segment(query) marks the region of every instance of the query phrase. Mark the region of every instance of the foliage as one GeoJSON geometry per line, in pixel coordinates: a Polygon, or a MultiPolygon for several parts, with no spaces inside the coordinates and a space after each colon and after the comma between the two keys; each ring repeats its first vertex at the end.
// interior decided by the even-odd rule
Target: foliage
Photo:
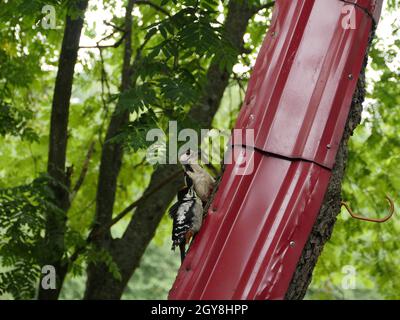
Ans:
{"type": "Polygon", "coordinates": [[[28,121],[32,118],[32,113],[28,110],[20,110],[12,108],[8,105],[0,103],[0,135],[5,136],[3,135],[10,134],[16,136],[21,136],[21,138],[26,139],[32,142],[34,141],[38,141],[38,137],[32,129],[27,126],[28,121]]]}
{"type": "MultiPolygon", "coordinates": [[[[119,212],[141,196],[154,169],[143,160],[143,149],[149,145],[145,138],[148,130],[156,127],[166,130],[169,120],[179,120],[179,126],[196,127],[186,116],[189,108],[196,103],[202,91],[207,69],[212,59],[219,61],[220,68],[233,69],[234,74],[212,126],[219,129],[231,129],[241,105],[248,77],[268,25],[271,11],[266,9],[252,19],[248,28],[244,45],[250,52],[241,55],[238,64],[234,64],[236,54],[221,24],[226,17],[226,2],[214,0],[153,0],[167,11],[168,15],[145,5],[138,5],[134,13],[132,42],[134,53],[132,64],[133,83],[130,90],[120,92],[123,47],[98,49],[82,49],[79,53],[70,108],[67,165],[75,167],[71,176],[72,186],[78,179],[91,141],[96,142],[85,179],[68,212],[65,260],[83,245],[93,222],[101,148],[107,143],[123,142],[130,153],[125,154],[118,182],[114,211],[119,212]],[[109,141],[105,141],[105,129],[116,105],[119,112],[127,112],[131,122],[109,141]]],[[[66,8],[70,1],[14,0],[0,4],[0,190],[0,295],[6,293],[17,299],[33,298],[38,279],[43,251],[45,213],[58,210],[52,204],[46,177],[39,174],[46,171],[46,160],[48,152],[50,109],[66,8]],[[53,4],[57,12],[57,29],[44,30],[40,24],[43,4],[53,4]]],[[[368,98],[362,123],[351,140],[347,172],[343,187],[343,198],[360,212],[381,214],[387,206],[383,195],[388,192],[398,205],[400,147],[397,126],[400,121],[399,94],[399,53],[398,26],[393,25],[392,35],[374,42],[368,74],[368,98]]],[[[343,213],[339,218],[332,237],[319,261],[308,298],[399,298],[400,289],[397,237],[400,225],[396,219],[380,226],[351,220],[343,213]],[[344,265],[355,266],[357,273],[357,290],[344,291],[341,287],[344,265]]],[[[165,216],[123,298],[165,298],[175,276],[180,256],[169,251],[170,220],[165,216]]],[[[117,28],[123,24],[123,0],[92,1],[88,12],[82,41],[94,43],[116,31],[111,27],[98,28],[100,15],[117,28]]],[[[121,274],[108,252],[89,246],[71,267],[67,282],[62,293],[62,298],[81,298],[84,290],[85,268],[88,262],[104,262],[117,279],[121,274]]],[[[111,229],[115,239],[123,234],[130,217],[126,217],[111,229]]],[[[389,15],[400,4],[391,0],[383,16],[389,15]]],[[[121,32],[115,32],[106,40],[112,43],[121,39],[121,32]]],[[[267,3],[255,0],[250,3],[267,3]]]]}
{"type": "MultiPolygon", "coordinates": [[[[175,279],[176,273],[179,268],[180,261],[178,252],[173,253],[170,249],[170,244],[167,240],[158,245],[153,241],[147,249],[142,259],[140,267],[130,280],[122,298],[126,300],[135,299],[166,299],[172,283],[175,279]]],[[[86,277],[84,276],[69,276],[65,284],[61,299],[82,299],[85,288],[86,277]]]]}
{"type": "MultiPolygon", "coordinates": [[[[85,50],[80,51],[71,108],[68,160],[75,168],[71,177],[72,185],[77,179],[85,158],[82,152],[95,138],[101,145],[105,143],[122,142],[134,152],[125,157],[117,196],[119,200],[115,209],[121,210],[142,193],[152,171],[151,167],[143,163],[142,154],[136,151],[148,145],[145,139],[146,132],[153,127],[165,128],[169,119],[181,119],[192,104],[196,101],[201,90],[207,66],[212,58],[218,55],[228,64],[228,54],[234,55],[229,42],[225,39],[221,25],[217,20],[219,2],[210,0],[201,3],[194,1],[164,1],[163,5],[172,13],[161,20],[151,7],[143,6],[134,20],[133,44],[136,55],[132,68],[134,83],[129,91],[118,93],[123,47],[101,51],[85,50]],[[104,128],[115,104],[118,112],[128,111],[132,120],[119,134],[108,141],[104,141],[104,128]],[[131,167],[136,166],[134,176],[131,167]]],[[[0,100],[1,104],[0,125],[0,158],[2,179],[0,184],[10,199],[2,198],[0,204],[12,203],[21,211],[20,216],[26,218],[28,207],[38,220],[32,221],[35,230],[24,230],[32,236],[26,238],[32,248],[21,253],[16,248],[25,248],[20,236],[15,238],[16,244],[4,236],[18,226],[22,223],[10,218],[10,214],[2,216],[10,224],[1,226],[3,256],[0,272],[2,277],[1,294],[8,292],[16,298],[33,298],[39,274],[44,245],[44,218],[49,209],[35,204],[27,205],[35,193],[39,199],[43,195],[36,181],[28,182],[45,170],[48,138],[49,107],[51,103],[63,17],[70,1],[45,2],[36,0],[28,4],[21,1],[6,2],[2,8],[0,26],[2,41],[0,48],[0,100]],[[57,13],[57,29],[46,29],[41,28],[42,7],[46,4],[54,5],[57,13]],[[19,196],[18,188],[28,188],[30,193],[19,196]],[[6,165],[11,161],[13,166],[6,165]]],[[[65,238],[65,260],[78,248],[82,246],[92,223],[99,149],[93,153],[84,184],[68,213],[68,223],[65,238]]],[[[94,246],[89,246],[71,267],[71,274],[80,276],[88,262],[104,262],[116,278],[120,277],[119,271],[108,252],[100,251],[94,246]]],[[[102,6],[113,14],[109,24],[121,25],[123,15],[118,9],[115,1],[104,1],[102,6]]],[[[96,26],[87,25],[84,33],[87,38],[103,37],[96,32],[96,26]]],[[[90,5],[94,13],[98,9],[97,5],[90,5]]],[[[112,38],[117,38],[120,34],[116,33],[112,38]]],[[[221,63],[221,68],[228,65],[221,63]]]]}
{"type": "Polygon", "coordinates": [[[134,65],[134,75],[135,83],[132,89],[121,93],[118,102],[120,107],[119,112],[127,110],[131,113],[136,114],[137,118],[126,127],[116,138],[117,142],[123,142],[135,151],[149,146],[145,139],[145,134],[149,128],[149,124],[153,127],[165,128],[166,119],[179,119],[183,118],[189,107],[196,103],[201,92],[205,77],[206,66],[213,57],[218,62],[221,69],[231,69],[238,53],[237,53],[224,33],[221,25],[218,21],[218,1],[184,1],[179,5],[180,10],[164,19],[150,24],[142,29],[145,33],[143,42],[138,51],[134,65]]]}
{"type": "MultiPolygon", "coordinates": [[[[386,193],[394,199],[396,211],[395,217],[383,224],[374,224],[353,220],[343,211],[338,220],[331,239],[326,246],[316,268],[308,298],[339,299],[347,298],[370,299],[400,299],[400,284],[398,280],[400,260],[396,253],[399,249],[398,236],[400,225],[398,217],[400,181],[399,176],[400,144],[397,126],[400,120],[400,85],[399,81],[400,69],[399,57],[400,43],[394,35],[398,34],[399,24],[393,21],[392,28],[392,37],[375,39],[370,55],[369,67],[367,71],[368,86],[366,102],[364,106],[363,120],[350,141],[349,156],[343,188],[343,198],[358,212],[371,217],[383,217],[387,212],[388,204],[384,197],[386,193]],[[354,266],[356,273],[356,288],[352,290],[344,290],[341,285],[346,273],[345,266],[354,266]]],[[[387,7],[387,11],[380,23],[387,25],[391,20],[389,14],[398,7],[399,3],[388,3],[397,7],[387,7]]],[[[378,37],[381,32],[378,26],[378,37]]],[[[394,11],[391,17],[395,17],[394,11]]]]}
{"type": "Polygon", "coordinates": [[[47,186],[48,180],[44,177],[35,180],[30,184],[7,189],[0,189],[0,249],[1,265],[7,269],[0,272],[0,294],[7,292],[12,294],[16,299],[27,298],[33,298],[35,291],[35,283],[40,271],[40,261],[43,253],[44,245],[43,229],[45,222],[45,213],[51,210],[55,210],[51,203],[51,194],[47,186]]]}
{"type": "Polygon", "coordinates": [[[10,134],[20,136],[31,141],[38,139],[37,135],[28,123],[33,117],[32,107],[39,102],[42,97],[38,95],[32,95],[32,90],[46,90],[39,79],[44,76],[41,65],[51,65],[54,57],[55,44],[59,43],[54,29],[44,34],[39,28],[40,19],[44,16],[40,9],[46,4],[52,4],[59,8],[59,12],[62,17],[61,1],[35,1],[12,1],[2,2],[0,13],[0,36],[1,40],[0,48],[0,135],[10,134]]]}

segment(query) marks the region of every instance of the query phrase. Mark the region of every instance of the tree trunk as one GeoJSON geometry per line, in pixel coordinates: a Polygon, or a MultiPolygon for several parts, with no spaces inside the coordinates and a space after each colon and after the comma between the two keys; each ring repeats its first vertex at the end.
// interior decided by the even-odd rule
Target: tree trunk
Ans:
{"type": "Polygon", "coordinates": [[[69,110],[75,64],[76,64],[79,47],[79,42],[84,21],[83,17],[88,4],[88,0],[78,0],[73,4],[80,12],[80,16],[73,20],[68,14],[67,16],[55,85],[52,105],[50,129],[50,135],[47,172],[51,178],[50,187],[54,193],[54,198],[55,204],[61,211],[60,213],[52,211],[47,213],[46,230],[46,251],[43,263],[45,265],[51,265],[55,267],[57,278],[55,290],[44,290],[40,284],[38,299],[57,299],[59,295],[66,272],[66,266],[63,261],[64,247],[64,237],[67,217],[66,214],[70,206],[69,195],[69,174],[67,174],[65,166],[68,136],[68,126],[69,110]]]}
{"type": "MultiPolygon", "coordinates": [[[[179,186],[183,183],[182,179],[174,178],[154,196],[147,199],[137,208],[122,238],[108,241],[106,246],[120,269],[122,280],[118,281],[109,273],[104,265],[89,269],[89,273],[85,299],[119,299],[133,273],[139,265],[140,260],[152,238],[167,208],[175,196],[179,186]]],[[[203,94],[197,104],[193,106],[189,114],[202,128],[209,128],[222,99],[225,90],[229,82],[230,72],[220,69],[217,62],[212,61],[207,73],[207,80],[203,94]]],[[[226,33],[239,54],[243,47],[243,37],[250,19],[257,11],[255,7],[250,7],[248,1],[230,0],[228,7],[228,14],[224,26],[226,33]]],[[[152,190],[168,177],[179,169],[179,165],[164,165],[157,168],[152,175],[150,183],[146,190],[145,194],[152,190]]]]}
{"type": "MultiPolygon", "coordinates": [[[[298,263],[292,280],[285,297],[286,299],[295,300],[303,299],[312,280],[312,274],[321,253],[325,244],[331,237],[337,216],[340,212],[341,204],[341,191],[342,181],[344,177],[348,153],[348,141],[354,130],[361,120],[362,107],[365,97],[365,70],[368,60],[368,50],[367,52],[362,69],[352,101],[352,103],[342,139],[337,153],[335,165],[333,169],[328,188],[324,198],[323,203],[318,216],[308,240],[303,250],[302,255],[298,263]]],[[[371,38],[374,36],[372,31],[371,38]]]]}
{"type": "MultiPolygon", "coordinates": [[[[118,177],[122,163],[123,149],[121,144],[115,143],[108,143],[108,140],[115,136],[129,120],[129,113],[126,111],[121,112],[119,103],[112,117],[106,135],[106,139],[102,151],[99,174],[98,187],[96,195],[96,208],[95,221],[93,229],[94,231],[100,227],[109,224],[112,218],[118,177]]],[[[125,18],[125,39],[123,65],[122,67],[121,92],[128,90],[132,86],[131,75],[132,43],[132,10],[136,0],[129,0],[126,7],[125,18]]],[[[91,299],[93,290],[95,290],[94,283],[102,282],[101,276],[107,269],[104,264],[99,263],[95,264],[90,264],[87,271],[88,275],[85,293],[85,299],[91,299]]],[[[111,251],[112,241],[110,230],[108,229],[93,240],[94,244],[101,248],[111,251]]],[[[101,291],[108,291],[103,288],[101,291]]]]}

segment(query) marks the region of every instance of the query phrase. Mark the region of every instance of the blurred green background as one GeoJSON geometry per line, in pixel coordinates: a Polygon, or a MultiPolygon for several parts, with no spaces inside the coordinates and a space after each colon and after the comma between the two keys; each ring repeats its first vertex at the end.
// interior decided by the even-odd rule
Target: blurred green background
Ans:
{"type": "MultiPolygon", "coordinates": [[[[384,197],[387,192],[395,201],[397,211],[399,206],[400,173],[400,36],[400,2],[386,1],[381,21],[371,51],[367,74],[367,98],[364,104],[363,120],[350,141],[349,159],[343,189],[343,199],[349,202],[355,211],[371,217],[384,216],[388,207],[384,197]]],[[[47,33],[44,42],[39,41],[35,30],[29,44],[30,52],[24,56],[17,55],[19,40],[8,36],[9,20],[1,15],[0,26],[0,86],[6,81],[14,96],[14,101],[30,128],[21,134],[0,134],[0,188],[8,188],[30,182],[35,177],[46,170],[49,114],[59,46],[60,29],[47,33]]],[[[400,220],[398,216],[383,224],[374,224],[355,220],[343,211],[339,216],[331,239],[325,247],[314,273],[306,299],[400,299],[400,259],[399,248],[400,220]],[[350,289],[342,288],[349,270],[354,271],[355,287],[350,289]]],[[[80,53],[71,106],[68,158],[69,163],[79,164],[83,162],[85,150],[103,122],[102,102],[98,94],[101,85],[98,80],[101,72],[97,52],[88,50],[80,53]]],[[[174,280],[180,264],[179,253],[170,251],[170,232],[173,222],[165,215],[152,242],[146,251],[124,294],[122,299],[165,299],[174,280]]],[[[232,127],[243,99],[248,77],[268,24],[270,12],[264,11],[252,19],[245,38],[246,44],[254,50],[233,67],[236,76],[231,80],[213,124],[214,128],[227,129],[232,127]]],[[[123,209],[142,193],[150,178],[153,168],[142,163],[143,152],[126,152],[117,192],[116,213],[123,209]]],[[[95,152],[85,183],[85,187],[75,200],[69,214],[71,228],[80,233],[85,233],[93,218],[99,156],[99,152],[95,152]]],[[[82,43],[91,43],[104,32],[100,17],[121,16],[121,1],[91,1],[82,43]]],[[[62,299],[82,299],[85,286],[85,273],[77,271],[68,275],[61,294],[62,299]]],[[[112,90],[117,88],[119,79],[119,65],[112,54],[105,57],[112,90]]],[[[118,236],[124,231],[131,214],[112,228],[113,235],[118,236]]],[[[137,21],[145,21],[148,11],[136,14],[137,21]]],[[[12,295],[5,293],[0,299],[12,299],[12,295]]],[[[0,118],[4,127],[7,121],[0,118]]],[[[83,260],[80,267],[86,266],[83,260]]],[[[221,14],[225,11],[222,5],[221,14]]]]}

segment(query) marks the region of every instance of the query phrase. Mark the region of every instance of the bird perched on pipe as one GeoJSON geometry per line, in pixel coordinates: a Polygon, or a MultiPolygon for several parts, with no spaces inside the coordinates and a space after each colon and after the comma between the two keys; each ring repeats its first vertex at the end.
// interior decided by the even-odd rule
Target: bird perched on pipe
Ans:
{"type": "Polygon", "coordinates": [[[215,181],[213,177],[198,163],[198,153],[190,149],[188,149],[185,153],[180,156],[179,161],[183,166],[185,173],[193,182],[194,189],[198,197],[199,197],[205,206],[212,192],[214,185],[215,181]]]}
{"type": "Polygon", "coordinates": [[[203,212],[203,208],[201,200],[196,196],[192,179],[187,175],[185,173],[185,181],[186,187],[179,191],[177,196],[178,200],[175,204],[173,204],[169,210],[169,214],[173,221],[172,240],[173,242],[171,250],[175,250],[176,245],[180,247],[181,263],[184,259],[186,254],[186,245],[189,244],[190,239],[199,231],[202,224],[203,212]]]}

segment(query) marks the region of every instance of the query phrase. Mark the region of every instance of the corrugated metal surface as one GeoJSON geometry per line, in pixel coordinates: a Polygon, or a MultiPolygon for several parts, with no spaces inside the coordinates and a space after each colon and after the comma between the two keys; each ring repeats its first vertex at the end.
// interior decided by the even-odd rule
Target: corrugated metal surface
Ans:
{"type": "Polygon", "coordinates": [[[301,252],[298,248],[302,248],[306,239],[303,235],[309,233],[312,225],[306,221],[313,221],[323,198],[329,177],[330,171],[315,164],[301,161],[288,161],[266,156],[259,152],[249,151],[254,157],[254,168],[257,173],[253,175],[235,176],[235,165],[228,165],[217,196],[206,220],[199,237],[202,241],[195,241],[183,265],[170,297],[197,299],[239,299],[276,298],[270,292],[282,292],[280,277],[291,277],[291,270],[283,267],[282,262],[295,265],[301,252]],[[295,247],[290,246],[291,241],[295,241],[295,247]]]}
{"type": "Polygon", "coordinates": [[[356,58],[363,57],[371,28],[371,19],[363,11],[353,7],[357,29],[344,29],[342,23],[346,22],[345,16],[350,13],[341,10],[347,3],[336,0],[292,1],[288,6],[288,1],[278,1],[274,19],[256,63],[246,96],[246,103],[241,112],[236,125],[237,128],[255,129],[255,147],[265,151],[293,158],[309,159],[327,167],[332,168],[344,128],[361,65],[360,61],[354,63],[356,58]]]}
{"type": "MultiPolygon", "coordinates": [[[[193,243],[170,292],[169,299],[283,299],[297,263],[320,208],[328,184],[338,145],[340,141],[359,72],[361,68],[371,28],[371,19],[362,9],[354,8],[357,29],[353,30],[344,30],[341,23],[343,2],[338,0],[277,0],[273,21],[262,47],[250,81],[245,102],[235,128],[251,128],[255,130],[255,151],[251,141],[245,141],[246,147],[235,145],[235,149],[245,150],[254,159],[254,170],[249,170],[248,175],[238,175],[239,164],[227,165],[220,185],[203,227],[193,243]]],[[[355,1],[369,10],[379,7],[375,1],[355,1]]]]}

